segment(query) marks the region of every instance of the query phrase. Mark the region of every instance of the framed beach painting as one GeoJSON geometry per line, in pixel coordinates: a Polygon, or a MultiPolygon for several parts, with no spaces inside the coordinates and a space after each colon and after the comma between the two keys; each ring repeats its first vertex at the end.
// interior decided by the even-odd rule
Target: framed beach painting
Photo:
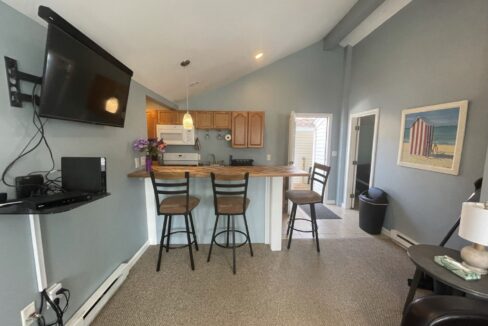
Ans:
{"type": "Polygon", "coordinates": [[[466,124],[468,105],[468,100],[456,102],[402,110],[400,138],[398,157],[398,164],[402,166],[450,174],[458,176],[460,164],[466,124]]]}

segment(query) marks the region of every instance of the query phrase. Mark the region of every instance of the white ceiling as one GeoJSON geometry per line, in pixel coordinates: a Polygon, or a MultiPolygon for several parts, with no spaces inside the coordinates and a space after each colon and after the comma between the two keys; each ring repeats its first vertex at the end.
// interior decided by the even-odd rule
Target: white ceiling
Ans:
{"type": "Polygon", "coordinates": [[[154,91],[173,101],[181,100],[185,95],[185,70],[178,64],[188,57],[192,62],[189,71],[189,80],[201,82],[191,89],[192,94],[220,86],[284,57],[318,41],[334,27],[358,0],[160,0],[127,1],[115,0],[43,0],[2,0],[7,4],[43,24],[37,15],[37,7],[42,4],[51,8],[128,66],[134,71],[134,79],[154,91]],[[254,55],[261,51],[265,53],[260,61],[254,60],[254,55]]]}

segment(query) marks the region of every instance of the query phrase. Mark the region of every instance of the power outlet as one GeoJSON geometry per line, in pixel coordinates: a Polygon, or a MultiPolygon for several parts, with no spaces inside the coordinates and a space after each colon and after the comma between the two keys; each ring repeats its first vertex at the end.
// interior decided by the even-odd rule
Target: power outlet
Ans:
{"type": "Polygon", "coordinates": [[[268,160],[266,161],[271,161],[271,154],[267,154],[266,159],[268,160]]]}
{"type": "Polygon", "coordinates": [[[31,303],[22,310],[21,310],[20,314],[21,316],[21,320],[22,326],[28,326],[33,325],[36,320],[37,319],[31,317],[36,313],[36,307],[34,302],[31,302],[31,303]]]}
{"type": "MultiPolygon", "coordinates": [[[[56,283],[54,284],[46,290],[46,292],[50,299],[53,301],[57,298],[61,298],[62,296],[61,294],[57,294],[58,291],[62,289],[62,284],[60,283],[56,283]]],[[[50,307],[48,304],[48,308],[50,307]]]]}

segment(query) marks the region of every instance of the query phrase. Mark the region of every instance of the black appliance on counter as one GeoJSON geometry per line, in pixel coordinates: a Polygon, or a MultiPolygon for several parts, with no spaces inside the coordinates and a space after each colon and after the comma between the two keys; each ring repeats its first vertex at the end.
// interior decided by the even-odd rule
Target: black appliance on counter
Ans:
{"type": "Polygon", "coordinates": [[[229,158],[229,165],[232,166],[253,166],[253,159],[233,159],[232,155],[230,155],[229,158]]]}

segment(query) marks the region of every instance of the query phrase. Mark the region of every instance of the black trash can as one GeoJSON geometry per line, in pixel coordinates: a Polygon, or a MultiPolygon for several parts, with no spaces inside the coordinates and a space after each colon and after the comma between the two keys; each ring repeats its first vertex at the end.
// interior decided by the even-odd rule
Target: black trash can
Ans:
{"type": "Polygon", "coordinates": [[[378,188],[371,188],[365,191],[360,194],[359,199],[359,225],[361,229],[370,234],[377,234],[381,233],[381,231],[385,216],[387,206],[388,206],[387,194],[382,190],[378,188]]]}

